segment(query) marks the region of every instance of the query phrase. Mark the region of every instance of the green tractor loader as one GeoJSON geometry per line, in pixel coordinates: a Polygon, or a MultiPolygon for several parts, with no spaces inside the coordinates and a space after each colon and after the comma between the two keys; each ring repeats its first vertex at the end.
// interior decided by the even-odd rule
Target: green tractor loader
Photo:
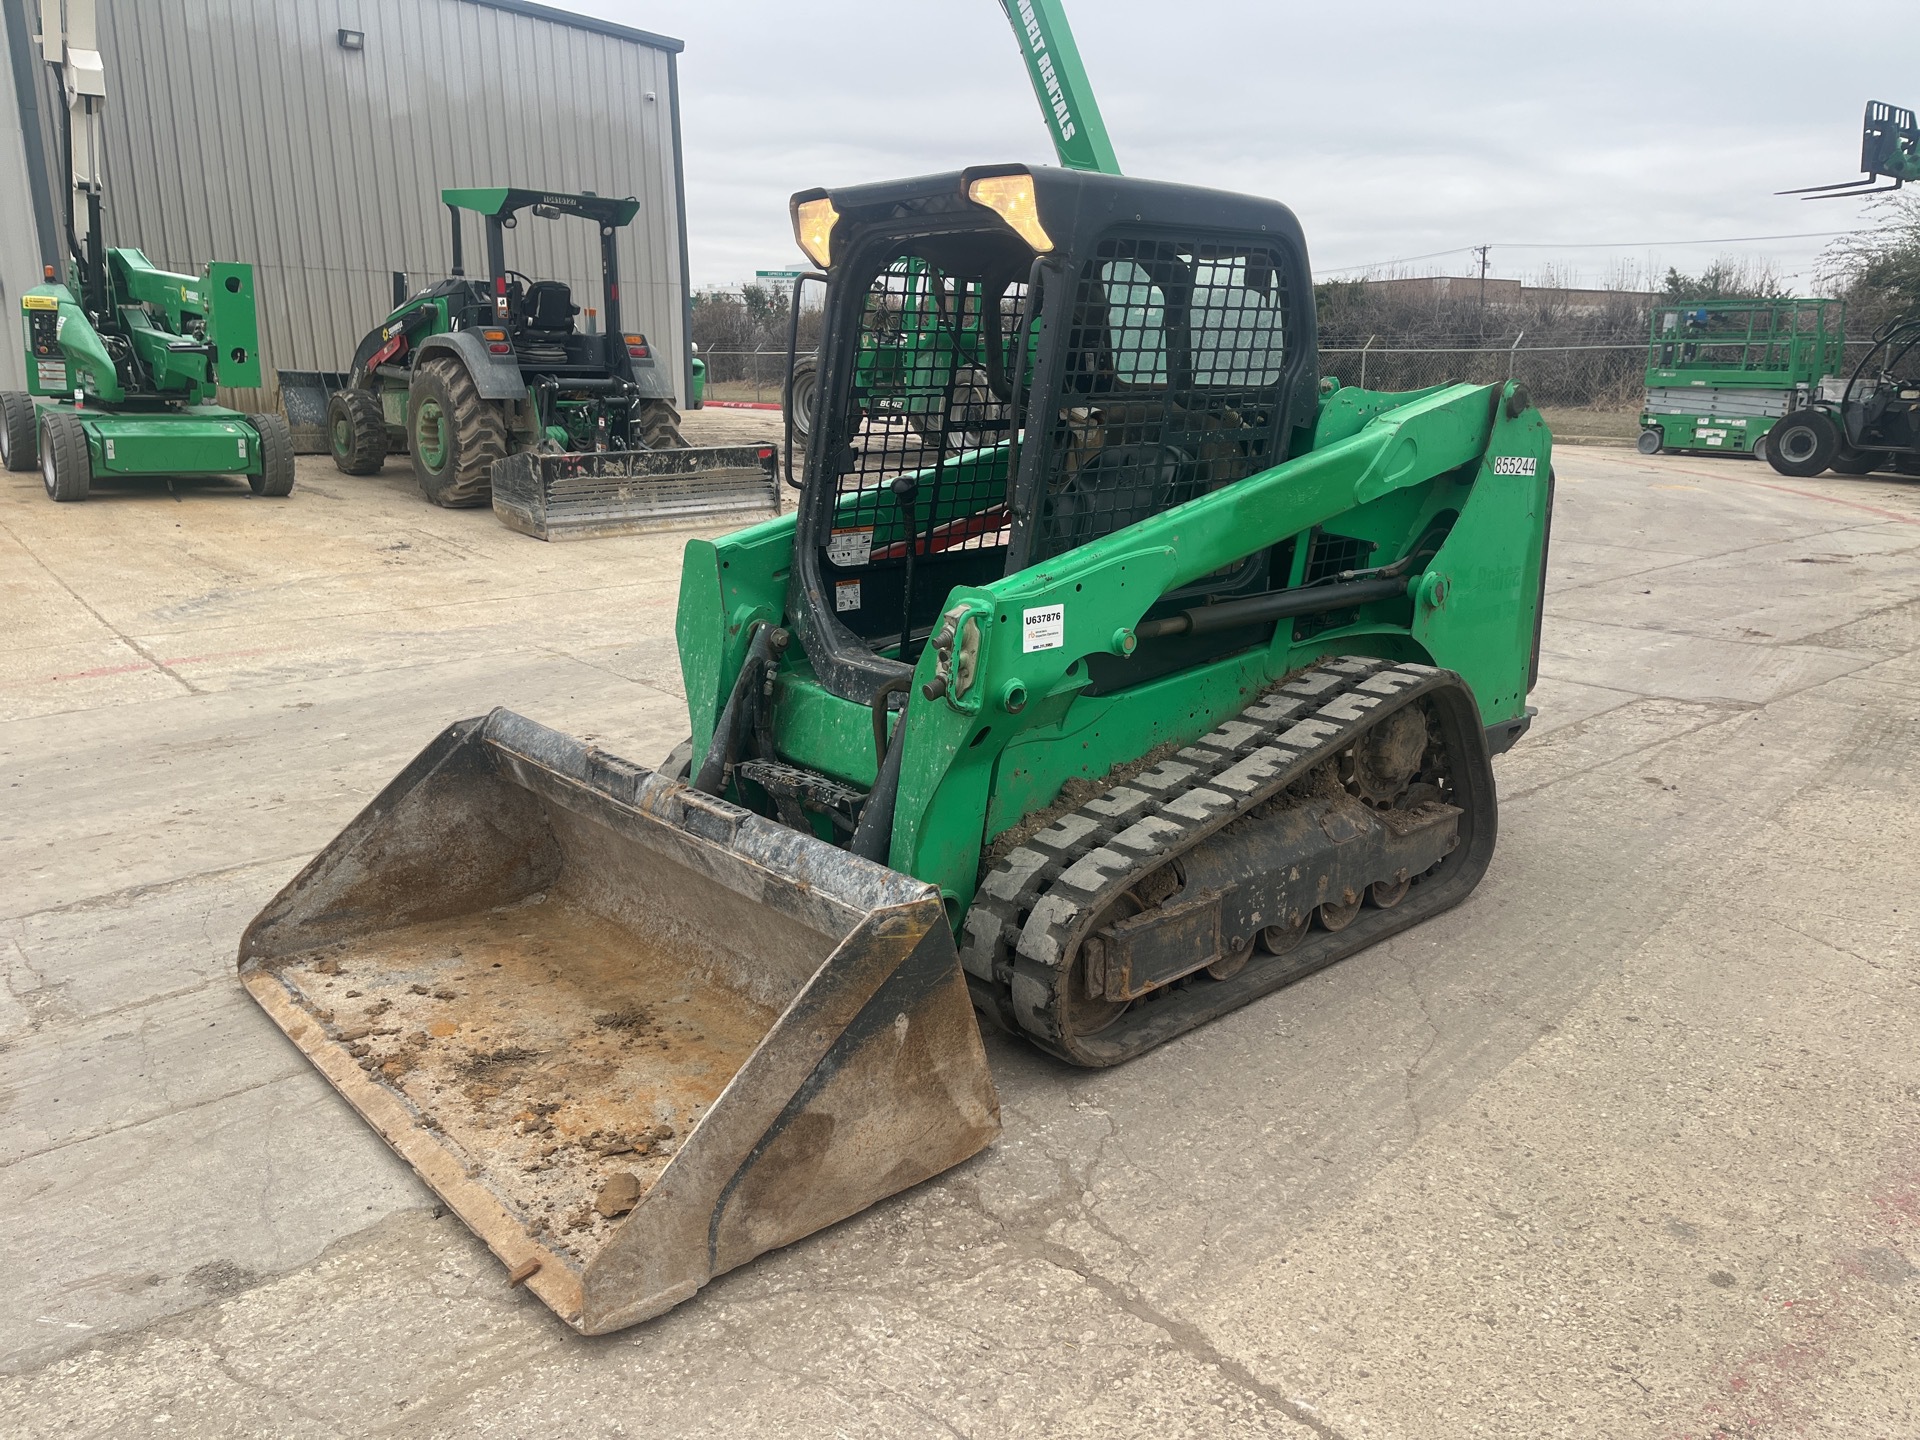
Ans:
{"type": "MultiPolygon", "coordinates": [[[[993,1026],[1075,1066],[1112,1066],[1176,1038],[1206,1046],[1204,1024],[1463,902],[1493,859],[1497,809],[1491,758],[1523,733],[1537,661],[1552,495],[1550,434],[1521,386],[1452,384],[1390,395],[1321,380],[1307,245],[1291,211],[1271,200],[1080,169],[995,166],[795,195],[795,236],[828,281],[815,420],[798,511],[685,549],[677,629],[691,739],[652,770],[501,709],[447,728],[253,921],[240,946],[242,982],[320,1069],[536,1294],[579,1330],[599,1333],[662,1313],[718,1274],[950,1167],[993,1141],[1000,1119],[979,1025],[993,1026]],[[975,356],[992,401],[963,445],[937,427],[930,441],[863,378],[911,289],[979,318],[980,344],[948,346],[947,388],[969,384],[975,356]]],[[[1009,0],[1021,40],[1071,80],[1058,4],[1009,0]]],[[[1098,125],[1083,83],[1059,85],[1072,130],[1098,125]]]]}
{"type": "Polygon", "coordinates": [[[680,431],[673,380],[644,334],[623,329],[616,237],[638,214],[638,200],[503,187],[443,190],[451,222],[452,275],[406,298],[358,345],[346,385],[330,396],[325,423],[335,464],[347,474],[375,474],[392,448],[405,448],[424,496],[439,506],[487,505],[510,527],[544,538],[619,533],[655,526],[779,512],[773,446],[690,449],[680,431]],[[571,217],[593,223],[599,232],[603,279],[599,321],[585,326],[570,287],[562,281],[532,278],[508,266],[505,237],[525,211],[547,220],[571,217]],[[486,277],[465,275],[461,213],[477,212],[486,225],[486,277]]]}
{"type": "Polygon", "coordinates": [[[68,273],[63,283],[47,265],[44,282],[20,297],[28,390],[0,393],[0,463],[13,472],[40,469],[47,494],[55,501],[85,500],[99,478],[153,476],[236,476],[258,495],[286,496],[294,484],[293,449],[286,423],[278,414],[243,414],[214,403],[217,387],[254,388],[261,383],[252,271],[245,263],[210,263],[198,276],[161,271],[139,249],[104,247],[99,163],[104,87],[91,0],[67,0],[63,22],[59,3],[42,4],[41,44],[68,100],[66,135],[68,273]],[[85,235],[77,233],[78,197],[85,198],[85,235]]]}

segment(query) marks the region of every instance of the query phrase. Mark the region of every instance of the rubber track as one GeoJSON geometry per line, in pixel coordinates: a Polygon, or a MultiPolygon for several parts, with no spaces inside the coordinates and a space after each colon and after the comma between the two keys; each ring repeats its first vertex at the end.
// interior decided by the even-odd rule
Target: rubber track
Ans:
{"type": "Polygon", "coordinates": [[[464,365],[455,360],[435,360],[425,361],[444,377],[454,429],[454,452],[462,462],[461,473],[442,490],[442,505],[463,506],[484,504],[491,492],[491,465],[507,455],[505,419],[497,403],[481,399],[476,384],[464,365]]]}
{"type": "MultiPolygon", "coordinates": [[[[1366,657],[1339,657],[1302,670],[1168,760],[1082,803],[1006,855],[982,882],[965,922],[961,958],[977,1003],[1012,1029],[1063,1058],[1089,1063],[1064,1049],[1056,1008],[1062,969],[1070,965],[1089,922],[1129,886],[1272,797],[1345,748],[1382,715],[1445,684],[1464,685],[1452,672],[1366,657]]],[[[1137,1008],[1100,1040],[1124,1033],[1137,1008]]]]}

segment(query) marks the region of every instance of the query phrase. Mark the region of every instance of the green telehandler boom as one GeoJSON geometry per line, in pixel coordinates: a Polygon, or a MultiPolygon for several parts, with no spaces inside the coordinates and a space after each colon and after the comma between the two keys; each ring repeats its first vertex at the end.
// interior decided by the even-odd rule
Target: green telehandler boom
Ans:
{"type": "Polygon", "coordinates": [[[44,282],[21,296],[28,391],[0,393],[0,462],[15,472],[40,468],[47,493],[55,501],[83,500],[102,476],[243,476],[255,494],[286,496],[293,486],[293,451],[286,421],[275,414],[248,415],[213,404],[217,386],[252,389],[261,383],[252,268],[240,263],[211,263],[197,276],[161,271],[136,248],[105,248],[102,235],[101,126],[106,87],[96,39],[94,0],[65,0],[42,0],[40,43],[68,101],[63,149],[68,175],[65,231],[70,255],[64,284],[48,265],[44,282]],[[76,199],[85,202],[85,237],[76,230],[76,199]]]}
{"type": "MultiPolygon", "coordinates": [[[[931,291],[911,283],[899,295],[879,297],[897,317],[877,333],[873,348],[863,356],[859,384],[885,395],[923,439],[942,429],[959,442],[974,438],[974,420],[989,403],[977,320],[962,316],[958,325],[941,314],[931,291]],[[961,382],[950,386],[943,376],[957,367],[961,382]]],[[[1071,170],[1118,175],[1121,171],[1060,0],[998,0],[1013,31],[1059,165],[1071,170]]],[[[818,357],[791,356],[783,395],[788,451],[809,435],[818,386],[818,357]]],[[[793,318],[796,332],[802,279],[793,292],[793,318]]]]}
{"type": "Polygon", "coordinates": [[[797,243],[827,277],[818,410],[798,511],[685,549],[676,632],[692,735],[652,770],[501,709],[446,729],[253,921],[241,943],[242,982],[309,1057],[535,1293],[581,1331],[602,1332],[662,1313],[718,1274],[954,1165],[992,1141],[1000,1124],[982,1022],[1076,1065],[1111,1066],[1171,1040],[1208,1045],[1204,1024],[1463,902],[1493,859],[1497,808],[1491,761],[1529,726],[1552,501],[1550,434],[1515,383],[1373,393],[1320,378],[1312,272],[1298,220],[1275,200],[1085,170],[992,163],[946,174],[801,191],[790,202],[797,243]],[[989,403],[962,444],[941,428],[924,438],[862,372],[912,290],[956,331],[974,325],[989,403]]]}

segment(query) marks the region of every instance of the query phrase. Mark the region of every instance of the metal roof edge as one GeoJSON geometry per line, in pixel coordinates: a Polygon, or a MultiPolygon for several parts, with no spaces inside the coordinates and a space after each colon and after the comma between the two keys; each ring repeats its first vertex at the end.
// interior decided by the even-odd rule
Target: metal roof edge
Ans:
{"type": "Polygon", "coordinates": [[[464,0],[469,3],[541,20],[645,45],[672,53],[684,51],[684,41],[528,0],[464,0]]]}

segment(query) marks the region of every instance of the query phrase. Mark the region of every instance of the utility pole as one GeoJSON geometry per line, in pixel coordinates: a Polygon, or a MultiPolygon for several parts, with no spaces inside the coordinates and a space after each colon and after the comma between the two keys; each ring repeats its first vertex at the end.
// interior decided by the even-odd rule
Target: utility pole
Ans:
{"type": "Polygon", "coordinates": [[[1479,327],[1483,337],[1485,332],[1486,279],[1489,263],[1490,245],[1484,244],[1472,248],[1479,261],[1479,327]]]}

